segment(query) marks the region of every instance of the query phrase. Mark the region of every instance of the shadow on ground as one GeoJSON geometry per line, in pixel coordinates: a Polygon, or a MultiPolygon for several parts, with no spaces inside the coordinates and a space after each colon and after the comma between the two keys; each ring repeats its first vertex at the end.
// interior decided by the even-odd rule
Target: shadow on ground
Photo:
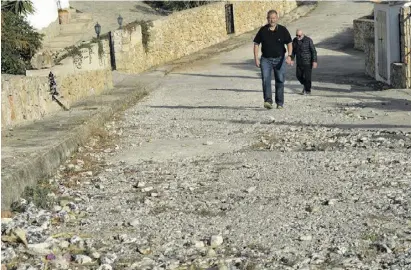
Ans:
{"type": "Polygon", "coordinates": [[[345,31],[340,32],[333,36],[325,39],[317,43],[314,41],[315,47],[330,50],[344,52],[342,51],[352,50],[354,47],[354,33],[353,28],[349,27],[344,30],[345,31]],[[343,40],[345,42],[340,42],[343,40]]]}

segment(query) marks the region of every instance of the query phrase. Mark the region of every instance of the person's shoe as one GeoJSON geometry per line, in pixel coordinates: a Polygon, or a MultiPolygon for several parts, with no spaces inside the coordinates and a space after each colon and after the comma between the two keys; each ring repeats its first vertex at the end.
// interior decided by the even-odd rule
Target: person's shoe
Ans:
{"type": "Polygon", "coordinates": [[[305,95],[311,95],[311,91],[307,92],[305,92],[305,95]]]}
{"type": "Polygon", "coordinates": [[[304,88],[303,91],[302,90],[301,95],[306,95],[306,92],[304,88]]]}
{"type": "Polygon", "coordinates": [[[264,108],[269,109],[273,109],[273,108],[272,104],[268,102],[264,102],[264,108]]]}
{"type": "Polygon", "coordinates": [[[283,109],[283,105],[277,105],[277,109],[283,109]]]}

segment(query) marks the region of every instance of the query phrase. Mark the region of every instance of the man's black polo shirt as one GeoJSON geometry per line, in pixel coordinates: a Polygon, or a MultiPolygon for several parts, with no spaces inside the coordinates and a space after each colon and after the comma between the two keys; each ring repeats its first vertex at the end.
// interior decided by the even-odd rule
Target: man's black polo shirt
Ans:
{"type": "Polygon", "coordinates": [[[274,31],[270,31],[270,25],[268,24],[262,27],[261,27],[254,39],[254,43],[262,44],[262,56],[266,58],[276,58],[284,56],[285,52],[286,52],[285,45],[292,42],[292,39],[290,34],[286,27],[277,24],[277,25],[274,31]]]}

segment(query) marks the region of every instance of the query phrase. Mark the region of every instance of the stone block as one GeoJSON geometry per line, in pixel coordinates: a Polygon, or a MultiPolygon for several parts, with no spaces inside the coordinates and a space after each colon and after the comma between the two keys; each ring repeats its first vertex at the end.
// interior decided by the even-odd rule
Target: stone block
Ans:
{"type": "Polygon", "coordinates": [[[51,51],[46,50],[37,53],[33,56],[30,62],[32,66],[33,69],[40,69],[51,68],[54,64],[53,56],[51,51]]]}
{"type": "Polygon", "coordinates": [[[391,74],[390,78],[391,86],[394,88],[402,89],[407,87],[407,82],[406,71],[407,65],[403,63],[392,63],[391,66],[391,74]]]}
{"type": "Polygon", "coordinates": [[[369,39],[373,39],[374,37],[374,20],[367,17],[357,19],[353,21],[354,39],[354,48],[358,50],[365,51],[365,44],[369,39]]]}
{"type": "Polygon", "coordinates": [[[373,78],[375,78],[375,46],[374,42],[371,42],[368,40],[369,41],[364,44],[365,60],[365,73],[369,76],[373,78]]]}

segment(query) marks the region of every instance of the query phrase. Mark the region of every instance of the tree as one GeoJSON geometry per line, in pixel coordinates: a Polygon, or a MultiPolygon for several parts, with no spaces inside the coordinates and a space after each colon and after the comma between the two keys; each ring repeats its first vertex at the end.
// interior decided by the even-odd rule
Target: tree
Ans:
{"type": "Polygon", "coordinates": [[[2,12],[11,12],[17,15],[21,15],[25,16],[29,14],[35,13],[35,9],[31,0],[21,0],[19,1],[2,1],[1,8],[2,12]]]}
{"type": "Polygon", "coordinates": [[[18,74],[25,74],[26,69],[31,68],[30,60],[42,45],[42,39],[43,35],[36,32],[29,24],[24,17],[11,11],[5,12],[2,11],[1,36],[2,51],[1,56],[1,73],[18,74]]]}

